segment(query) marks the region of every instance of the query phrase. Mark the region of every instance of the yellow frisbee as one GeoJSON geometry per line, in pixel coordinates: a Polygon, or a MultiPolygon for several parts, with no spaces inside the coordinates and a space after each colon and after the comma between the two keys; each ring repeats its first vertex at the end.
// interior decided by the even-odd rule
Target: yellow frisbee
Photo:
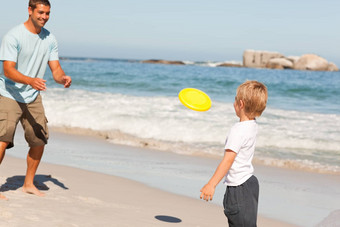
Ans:
{"type": "Polygon", "coordinates": [[[202,91],[198,89],[192,88],[186,88],[182,90],[179,93],[178,97],[182,104],[188,108],[189,108],[196,111],[206,111],[210,109],[211,105],[211,101],[208,95],[202,91]]]}

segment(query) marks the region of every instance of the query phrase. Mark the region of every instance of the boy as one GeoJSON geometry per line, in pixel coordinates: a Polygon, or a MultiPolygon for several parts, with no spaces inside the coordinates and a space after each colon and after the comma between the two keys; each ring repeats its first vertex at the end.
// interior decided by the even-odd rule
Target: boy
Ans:
{"type": "Polygon", "coordinates": [[[217,185],[225,176],[224,184],[227,185],[223,203],[224,207],[224,212],[228,219],[229,226],[246,227],[256,226],[257,218],[258,199],[259,191],[259,186],[257,178],[253,174],[253,170],[252,161],[255,149],[257,129],[256,117],[260,116],[266,107],[268,95],[266,86],[260,82],[254,81],[246,81],[237,88],[237,93],[235,98],[234,107],[237,116],[241,120],[232,127],[226,140],[224,157],[218,166],[214,174],[207,184],[202,188],[200,198],[207,201],[212,199],[217,185]]]}

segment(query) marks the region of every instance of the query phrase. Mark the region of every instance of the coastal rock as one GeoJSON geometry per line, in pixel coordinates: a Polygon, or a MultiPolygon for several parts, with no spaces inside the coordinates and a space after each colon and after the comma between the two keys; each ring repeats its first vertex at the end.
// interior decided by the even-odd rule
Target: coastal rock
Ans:
{"type": "Polygon", "coordinates": [[[330,63],[325,59],[317,55],[313,54],[307,54],[300,56],[302,57],[296,56],[291,56],[287,57],[277,52],[261,51],[249,50],[245,50],[243,56],[243,67],[258,68],[283,69],[309,70],[318,71],[339,71],[339,69],[334,63],[330,63]]]}
{"type": "Polygon", "coordinates": [[[266,65],[266,68],[275,69],[292,69],[294,65],[293,62],[286,58],[271,58],[266,65]]]}
{"type": "Polygon", "coordinates": [[[285,57],[285,58],[293,63],[294,66],[295,64],[300,58],[300,56],[287,56],[289,57],[285,57]]]}
{"type": "Polygon", "coordinates": [[[285,57],[281,54],[277,52],[261,51],[249,50],[245,50],[243,56],[243,65],[244,67],[257,68],[265,68],[268,63],[270,59],[277,58],[281,58],[285,57]]]}
{"type": "Polygon", "coordinates": [[[321,57],[314,54],[304,54],[306,55],[302,55],[299,60],[295,63],[294,68],[294,69],[299,70],[304,70],[323,71],[328,71],[329,64],[327,60],[321,57]]]}
{"type": "Polygon", "coordinates": [[[218,64],[215,66],[220,67],[242,67],[244,66],[240,63],[229,62],[226,62],[218,64]]]}
{"type": "Polygon", "coordinates": [[[153,59],[149,59],[151,60],[146,60],[142,61],[142,63],[146,63],[161,64],[166,64],[181,65],[185,65],[185,63],[181,61],[175,61],[163,60],[153,59]]]}
{"type": "Polygon", "coordinates": [[[339,71],[339,69],[334,63],[330,62],[328,66],[328,71],[339,71]]]}

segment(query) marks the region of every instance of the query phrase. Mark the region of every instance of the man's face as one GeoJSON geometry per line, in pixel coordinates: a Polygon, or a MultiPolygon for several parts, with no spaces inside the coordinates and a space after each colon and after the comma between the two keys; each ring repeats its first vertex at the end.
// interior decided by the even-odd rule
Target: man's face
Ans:
{"type": "Polygon", "coordinates": [[[40,28],[44,27],[44,26],[47,22],[49,19],[50,11],[50,7],[42,4],[38,4],[36,8],[33,11],[31,7],[29,7],[29,15],[35,27],[40,28]]]}

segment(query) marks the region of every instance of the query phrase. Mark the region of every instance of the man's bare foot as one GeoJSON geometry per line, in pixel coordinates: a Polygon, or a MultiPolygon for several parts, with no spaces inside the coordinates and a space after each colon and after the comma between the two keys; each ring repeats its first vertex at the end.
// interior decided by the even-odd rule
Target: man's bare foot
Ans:
{"type": "Polygon", "coordinates": [[[0,200],[7,200],[9,199],[5,196],[1,194],[0,195],[0,200]]]}
{"type": "Polygon", "coordinates": [[[36,195],[40,197],[44,197],[45,195],[45,193],[39,191],[35,186],[29,187],[24,187],[23,185],[22,191],[25,193],[32,194],[36,195]]]}

